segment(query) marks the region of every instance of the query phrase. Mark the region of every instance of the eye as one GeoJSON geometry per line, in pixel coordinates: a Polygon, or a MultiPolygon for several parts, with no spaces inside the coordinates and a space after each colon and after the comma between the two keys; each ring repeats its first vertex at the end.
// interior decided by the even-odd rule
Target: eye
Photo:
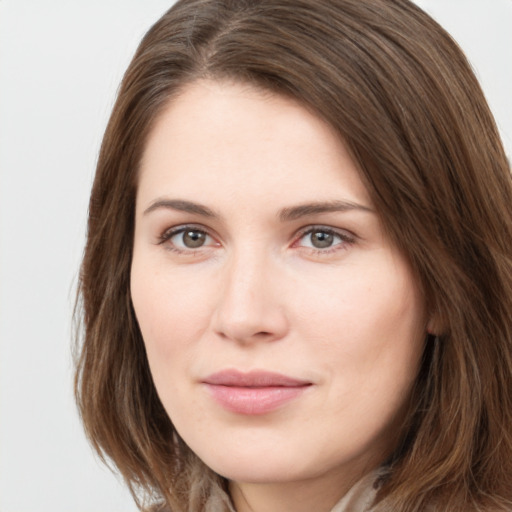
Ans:
{"type": "Polygon", "coordinates": [[[296,245],[301,247],[305,247],[317,250],[325,250],[332,249],[342,245],[354,243],[354,237],[344,232],[340,232],[327,227],[312,227],[302,233],[302,234],[296,245]]]}
{"type": "Polygon", "coordinates": [[[160,243],[169,243],[172,249],[180,252],[191,251],[205,247],[217,245],[214,239],[205,231],[193,226],[181,226],[183,227],[174,228],[167,231],[160,237],[160,243]]]}

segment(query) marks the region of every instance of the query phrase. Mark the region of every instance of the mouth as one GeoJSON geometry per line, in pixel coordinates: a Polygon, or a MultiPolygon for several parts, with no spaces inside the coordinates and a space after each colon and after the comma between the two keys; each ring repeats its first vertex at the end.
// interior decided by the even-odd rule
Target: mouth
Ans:
{"type": "Polygon", "coordinates": [[[225,409],[234,413],[248,415],[258,415],[270,413],[282,407],[301,396],[313,383],[277,373],[257,370],[246,373],[235,370],[224,370],[213,374],[202,381],[215,401],[225,409]]]}

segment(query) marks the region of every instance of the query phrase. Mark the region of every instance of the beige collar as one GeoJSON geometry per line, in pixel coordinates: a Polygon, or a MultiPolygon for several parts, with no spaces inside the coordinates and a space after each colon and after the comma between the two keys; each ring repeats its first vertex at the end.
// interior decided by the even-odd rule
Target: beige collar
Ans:
{"type": "Polygon", "coordinates": [[[375,485],[379,475],[377,471],[373,471],[357,482],[348,492],[335,506],[330,512],[369,512],[377,492],[375,485]]]}

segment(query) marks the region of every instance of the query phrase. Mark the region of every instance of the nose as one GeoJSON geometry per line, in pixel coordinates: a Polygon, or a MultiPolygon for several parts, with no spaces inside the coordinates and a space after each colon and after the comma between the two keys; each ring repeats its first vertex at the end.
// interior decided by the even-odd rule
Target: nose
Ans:
{"type": "Polygon", "coordinates": [[[221,288],[219,292],[219,298],[213,318],[213,326],[215,333],[223,338],[243,344],[248,344],[263,341],[276,341],[284,337],[288,330],[288,324],[283,297],[279,289],[280,285],[279,270],[263,257],[258,257],[253,253],[249,255],[234,255],[222,271],[221,288]]]}

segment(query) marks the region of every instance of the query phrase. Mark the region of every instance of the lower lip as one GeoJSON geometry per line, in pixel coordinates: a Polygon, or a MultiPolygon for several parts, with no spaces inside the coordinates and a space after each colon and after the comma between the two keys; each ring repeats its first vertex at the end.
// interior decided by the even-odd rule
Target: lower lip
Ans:
{"type": "Polygon", "coordinates": [[[309,386],[292,386],[288,387],[284,386],[256,387],[241,387],[229,386],[206,384],[206,385],[213,397],[221,406],[229,411],[240,414],[251,415],[259,415],[271,412],[281,407],[299,397],[309,386]]]}

